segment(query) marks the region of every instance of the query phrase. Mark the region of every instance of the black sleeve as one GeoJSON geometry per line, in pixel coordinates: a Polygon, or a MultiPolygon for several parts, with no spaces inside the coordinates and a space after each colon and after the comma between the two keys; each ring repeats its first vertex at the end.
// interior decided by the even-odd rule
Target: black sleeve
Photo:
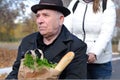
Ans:
{"type": "Polygon", "coordinates": [[[81,45],[81,47],[73,52],[75,52],[75,58],[73,60],[68,66],[65,70],[66,71],[62,72],[62,76],[61,74],[60,78],[71,79],[87,79],[87,57],[86,52],[87,46],[88,45],[85,44],[81,45]]]}
{"type": "Polygon", "coordinates": [[[21,53],[21,47],[19,47],[18,52],[18,54],[16,60],[13,65],[12,70],[8,75],[6,78],[7,79],[17,79],[19,69],[21,58],[22,58],[21,53]]]}

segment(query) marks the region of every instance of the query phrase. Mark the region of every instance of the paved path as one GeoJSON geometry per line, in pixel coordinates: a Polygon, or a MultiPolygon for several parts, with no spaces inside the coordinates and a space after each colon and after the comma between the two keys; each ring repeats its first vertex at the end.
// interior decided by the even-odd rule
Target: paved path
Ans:
{"type": "Polygon", "coordinates": [[[117,55],[113,55],[112,63],[113,69],[112,75],[111,79],[115,80],[117,80],[115,79],[120,80],[120,54],[115,54],[117,55]]]}
{"type": "Polygon", "coordinates": [[[0,68],[0,74],[2,74],[7,73],[7,74],[12,71],[12,67],[9,67],[5,68],[0,68]]]}
{"type": "Polygon", "coordinates": [[[10,42],[12,43],[6,42],[0,42],[0,48],[4,48],[11,49],[18,49],[18,47],[20,43],[21,42],[12,42],[14,43],[10,42]]]}

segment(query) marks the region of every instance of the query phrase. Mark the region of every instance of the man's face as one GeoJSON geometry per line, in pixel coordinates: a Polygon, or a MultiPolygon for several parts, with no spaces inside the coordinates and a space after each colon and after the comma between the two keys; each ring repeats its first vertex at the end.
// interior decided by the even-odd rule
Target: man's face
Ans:
{"type": "Polygon", "coordinates": [[[61,28],[62,23],[63,23],[64,18],[61,14],[60,16],[60,12],[59,14],[58,12],[53,10],[43,9],[44,10],[39,10],[36,15],[36,21],[38,28],[39,31],[42,36],[43,34],[43,37],[48,37],[56,35],[60,30],[61,28]]]}

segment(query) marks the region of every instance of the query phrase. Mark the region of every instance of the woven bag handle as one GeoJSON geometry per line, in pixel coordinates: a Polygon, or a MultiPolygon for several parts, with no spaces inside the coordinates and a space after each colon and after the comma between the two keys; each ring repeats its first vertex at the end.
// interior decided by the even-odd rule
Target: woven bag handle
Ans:
{"type": "Polygon", "coordinates": [[[36,50],[30,50],[25,53],[29,53],[30,52],[32,56],[33,57],[37,57],[37,56],[41,58],[39,59],[43,59],[44,57],[42,50],[38,49],[34,49],[36,50]]]}

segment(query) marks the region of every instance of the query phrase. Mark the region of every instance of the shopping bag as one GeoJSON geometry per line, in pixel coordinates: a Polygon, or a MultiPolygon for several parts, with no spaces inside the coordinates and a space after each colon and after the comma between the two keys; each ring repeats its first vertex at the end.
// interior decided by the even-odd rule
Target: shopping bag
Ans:
{"type": "MultiPolygon", "coordinates": [[[[34,66],[34,69],[32,69],[24,65],[24,59],[21,60],[21,64],[19,69],[18,78],[19,79],[33,79],[38,80],[36,79],[41,80],[56,80],[60,77],[59,76],[61,73],[72,60],[74,57],[74,53],[72,52],[68,52],[59,62],[54,68],[52,67],[48,67],[44,66],[40,68],[38,68],[36,63],[32,66],[34,66]]],[[[35,55],[39,55],[35,53],[35,50],[32,50],[30,51],[33,58],[34,60],[37,56],[35,55]]],[[[43,59],[44,57],[42,51],[38,49],[38,51],[40,55],[40,57],[38,58],[43,59]]]]}

